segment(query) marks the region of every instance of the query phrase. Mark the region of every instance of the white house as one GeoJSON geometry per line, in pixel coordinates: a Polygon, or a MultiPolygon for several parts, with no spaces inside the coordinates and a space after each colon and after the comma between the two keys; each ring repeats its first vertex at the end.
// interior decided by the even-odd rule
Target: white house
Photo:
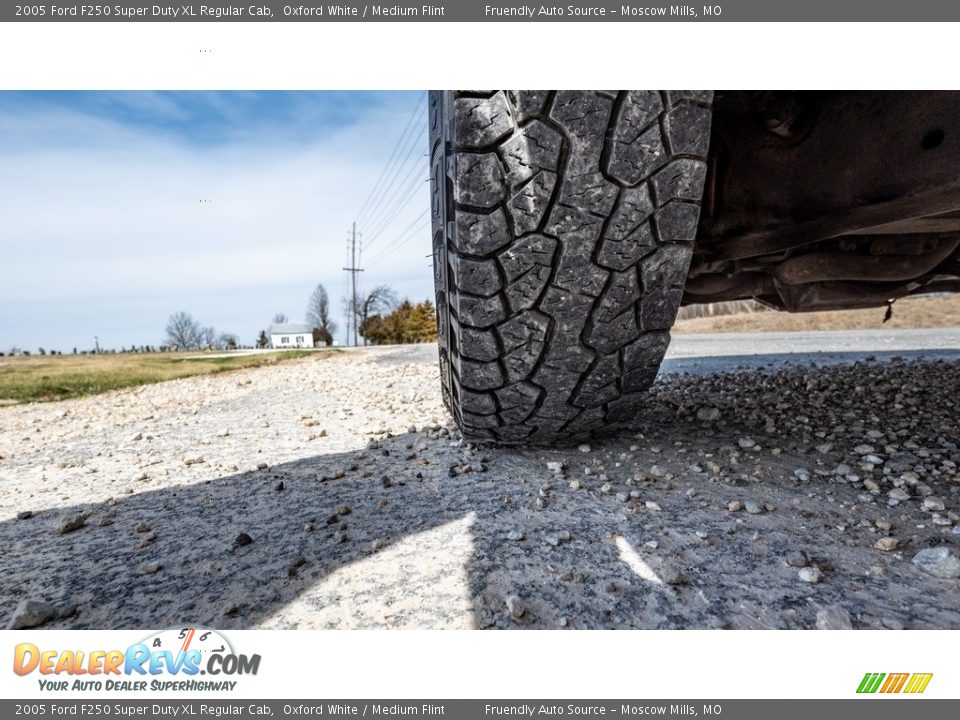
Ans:
{"type": "Polygon", "coordinates": [[[268,332],[272,347],[276,349],[291,348],[309,348],[314,347],[313,334],[313,328],[307,323],[282,323],[269,325],[268,332]]]}

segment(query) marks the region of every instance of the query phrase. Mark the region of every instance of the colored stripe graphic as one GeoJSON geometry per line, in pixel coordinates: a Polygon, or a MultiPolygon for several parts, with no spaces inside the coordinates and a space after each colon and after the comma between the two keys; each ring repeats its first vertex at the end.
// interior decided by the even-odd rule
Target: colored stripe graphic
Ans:
{"type": "Polygon", "coordinates": [[[932,673],[914,673],[904,692],[909,693],[923,693],[932,678],[932,673]]]}
{"type": "Polygon", "coordinates": [[[857,690],[857,693],[872,693],[876,692],[881,682],[886,675],[882,673],[866,673],[857,690]]]}
{"type": "Polygon", "coordinates": [[[892,673],[888,675],[883,673],[871,673],[867,672],[863,677],[856,691],[860,694],[870,694],[874,693],[889,694],[905,693],[914,694],[923,693],[932,678],[933,673],[892,673]]]}
{"type": "Polygon", "coordinates": [[[909,677],[909,673],[891,673],[888,676],[886,681],[880,689],[880,693],[899,693],[909,677]]]}

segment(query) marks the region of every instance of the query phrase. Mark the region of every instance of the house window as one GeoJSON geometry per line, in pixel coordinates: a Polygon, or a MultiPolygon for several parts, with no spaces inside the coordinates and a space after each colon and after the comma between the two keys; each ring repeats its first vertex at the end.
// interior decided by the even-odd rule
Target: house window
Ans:
{"type": "Polygon", "coordinates": [[[302,336],[297,336],[296,340],[297,342],[297,344],[302,344],[304,340],[304,337],[302,336]]]}
{"type": "Polygon", "coordinates": [[[281,339],[281,344],[288,344],[289,342],[289,337],[287,336],[282,336],[281,339]]]}

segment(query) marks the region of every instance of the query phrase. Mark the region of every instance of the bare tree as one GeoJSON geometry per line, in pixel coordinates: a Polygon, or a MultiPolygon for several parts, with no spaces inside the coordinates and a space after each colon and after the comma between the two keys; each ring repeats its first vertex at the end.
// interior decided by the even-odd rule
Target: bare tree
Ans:
{"type": "Polygon", "coordinates": [[[318,284],[311,295],[308,304],[306,318],[315,330],[319,331],[323,342],[328,345],[332,344],[332,339],[337,329],[337,325],[330,316],[330,306],[328,294],[323,285],[318,284]]]}
{"type": "Polygon", "coordinates": [[[164,344],[179,350],[193,349],[199,347],[202,337],[202,329],[189,313],[181,311],[171,315],[166,326],[164,344]]]}
{"type": "Polygon", "coordinates": [[[272,321],[273,324],[280,324],[288,322],[288,316],[284,313],[280,312],[275,314],[272,321]]]}
{"type": "Polygon", "coordinates": [[[213,326],[205,326],[200,329],[198,341],[198,346],[205,349],[212,349],[218,347],[218,332],[213,326]]]}
{"type": "Polygon", "coordinates": [[[364,296],[357,299],[357,306],[354,310],[356,321],[356,327],[362,331],[369,318],[375,315],[383,315],[388,313],[397,305],[397,298],[395,293],[388,285],[380,285],[375,287],[364,296]]]}

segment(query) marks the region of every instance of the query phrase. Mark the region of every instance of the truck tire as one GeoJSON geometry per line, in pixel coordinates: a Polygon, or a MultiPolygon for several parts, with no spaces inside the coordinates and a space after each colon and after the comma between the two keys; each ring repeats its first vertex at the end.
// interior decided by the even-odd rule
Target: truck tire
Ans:
{"type": "Polygon", "coordinates": [[[689,267],[706,173],[712,93],[699,91],[438,91],[430,93],[430,136],[433,245],[442,393],[466,440],[512,444],[546,444],[575,441],[600,431],[625,426],[637,415],[666,350],[689,267]]]}

